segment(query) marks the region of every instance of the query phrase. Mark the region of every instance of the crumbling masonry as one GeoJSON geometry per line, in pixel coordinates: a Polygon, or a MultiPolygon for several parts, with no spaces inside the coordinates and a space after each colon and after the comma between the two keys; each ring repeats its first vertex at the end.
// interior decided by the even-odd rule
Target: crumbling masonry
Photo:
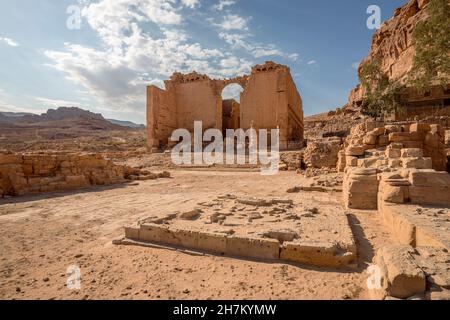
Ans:
{"type": "Polygon", "coordinates": [[[170,138],[173,131],[179,128],[187,129],[193,133],[195,121],[203,121],[203,131],[214,128],[219,130],[234,129],[280,129],[280,149],[285,150],[297,147],[303,143],[304,118],[301,99],[288,67],[271,62],[253,67],[251,74],[231,79],[215,80],[195,72],[188,74],[174,73],[170,79],[165,82],[166,91],[154,86],[149,86],[147,90],[147,117],[148,145],[149,149],[155,152],[171,146],[170,138]],[[224,88],[233,83],[239,84],[244,90],[241,95],[240,105],[235,101],[222,100],[221,94],[224,88]]]}

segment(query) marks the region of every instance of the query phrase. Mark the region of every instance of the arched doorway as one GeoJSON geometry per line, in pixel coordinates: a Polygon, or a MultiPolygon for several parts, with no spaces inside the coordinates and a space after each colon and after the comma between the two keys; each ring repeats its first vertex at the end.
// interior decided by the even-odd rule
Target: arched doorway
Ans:
{"type": "Polygon", "coordinates": [[[224,87],[222,91],[222,129],[225,137],[226,129],[233,129],[235,130],[240,128],[240,101],[241,95],[244,90],[242,86],[236,83],[231,83],[224,87]]]}

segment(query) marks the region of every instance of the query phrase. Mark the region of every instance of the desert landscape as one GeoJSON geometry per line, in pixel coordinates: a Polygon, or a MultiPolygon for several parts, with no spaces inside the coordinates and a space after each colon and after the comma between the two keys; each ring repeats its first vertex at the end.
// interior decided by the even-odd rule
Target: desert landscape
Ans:
{"type": "MultiPolygon", "coordinates": [[[[351,91],[346,105],[325,113],[304,116],[304,103],[289,66],[271,61],[252,66],[251,71],[238,77],[218,78],[192,70],[187,73],[175,71],[164,83],[165,89],[147,84],[145,125],[113,120],[79,107],[59,107],[42,114],[0,112],[0,300],[394,300],[450,300],[450,86],[448,82],[428,81],[424,91],[410,84],[418,63],[420,37],[413,30],[423,28],[424,20],[449,25],[450,16],[436,15],[436,8],[450,10],[448,2],[439,0],[409,0],[374,35],[370,53],[359,65],[358,72],[361,83],[351,91]],[[209,131],[246,130],[279,132],[277,174],[263,175],[264,163],[173,163],[173,150],[180,141],[172,139],[173,131],[180,128],[192,134],[198,121],[203,123],[202,134],[209,131]],[[239,100],[222,98],[223,89],[235,83],[243,88],[239,100]]],[[[251,135],[241,141],[247,151],[243,158],[250,160],[253,141],[251,135]]],[[[435,72],[440,81],[449,79],[448,64],[435,72]]],[[[188,158],[199,156],[189,143],[188,158]]],[[[261,144],[254,150],[268,149],[261,144]]],[[[276,154],[272,143],[269,154],[276,154]]]]}

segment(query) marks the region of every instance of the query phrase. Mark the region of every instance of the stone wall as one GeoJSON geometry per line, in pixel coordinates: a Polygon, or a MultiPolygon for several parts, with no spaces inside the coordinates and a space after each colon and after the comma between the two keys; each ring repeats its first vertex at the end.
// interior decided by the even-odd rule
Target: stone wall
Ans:
{"type": "Polygon", "coordinates": [[[384,123],[366,122],[351,129],[351,134],[347,138],[344,145],[346,148],[339,153],[338,168],[342,172],[346,166],[355,167],[371,167],[375,168],[384,167],[400,168],[398,167],[424,169],[432,168],[439,171],[443,171],[447,170],[447,156],[450,150],[450,145],[446,139],[446,129],[437,124],[417,123],[410,123],[386,125],[384,123]],[[402,152],[402,149],[411,149],[407,150],[402,152]]]}
{"type": "Polygon", "coordinates": [[[242,128],[247,129],[253,126],[256,129],[280,129],[280,148],[284,150],[288,148],[288,141],[303,141],[303,120],[302,101],[291,75],[288,67],[271,63],[264,65],[255,66],[249,79],[246,89],[243,93],[241,99],[241,124],[242,128]]]}
{"type": "Polygon", "coordinates": [[[164,146],[168,144],[168,137],[170,137],[172,132],[177,129],[177,112],[175,106],[175,97],[173,93],[161,89],[155,86],[151,86],[147,88],[147,142],[149,147],[156,146],[164,146]]]}
{"type": "Polygon", "coordinates": [[[392,235],[393,243],[379,249],[369,269],[368,287],[370,298],[377,299],[396,300],[400,299],[417,300],[429,300],[450,299],[450,273],[448,269],[450,242],[450,173],[443,171],[436,171],[431,167],[440,168],[444,165],[443,150],[448,152],[447,129],[437,124],[409,123],[386,125],[382,123],[368,122],[354,128],[339,156],[338,168],[344,171],[343,200],[347,208],[362,210],[377,210],[383,223],[392,235]]]}
{"type": "Polygon", "coordinates": [[[367,122],[353,128],[344,145],[344,150],[339,151],[338,170],[344,171],[344,202],[346,207],[356,209],[377,209],[379,198],[385,197],[399,203],[409,203],[450,206],[450,176],[447,172],[447,156],[450,149],[445,138],[446,130],[438,124],[412,123],[386,125],[383,123],[367,122]],[[391,178],[388,183],[382,182],[383,173],[401,177],[397,179],[391,178]],[[405,175],[402,179],[400,174],[405,175]]]}
{"type": "Polygon", "coordinates": [[[7,196],[18,196],[30,193],[38,193],[85,188],[95,185],[108,185],[122,183],[128,180],[157,178],[157,176],[147,172],[125,166],[116,165],[110,161],[104,159],[101,155],[89,154],[24,154],[2,153],[0,156],[0,194],[2,197],[7,196]]]}
{"type": "Polygon", "coordinates": [[[172,132],[177,128],[182,128],[193,131],[194,121],[203,121],[203,131],[212,128],[223,130],[222,93],[223,89],[229,84],[236,83],[243,87],[245,91],[241,94],[240,117],[240,127],[245,130],[252,128],[259,129],[280,129],[280,149],[288,149],[291,142],[303,142],[303,114],[302,101],[288,67],[269,61],[264,64],[255,66],[249,76],[243,76],[232,79],[218,80],[212,79],[206,75],[202,75],[195,72],[188,74],[175,73],[165,84],[165,90],[152,86],[148,87],[147,94],[147,112],[148,148],[154,151],[160,150],[170,146],[169,140],[172,132]]]}

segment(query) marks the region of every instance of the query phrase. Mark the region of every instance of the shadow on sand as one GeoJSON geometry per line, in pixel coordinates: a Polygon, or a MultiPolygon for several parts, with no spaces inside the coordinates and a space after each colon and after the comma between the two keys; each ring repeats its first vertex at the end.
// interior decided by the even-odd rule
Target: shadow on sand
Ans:
{"type": "Polygon", "coordinates": [[[111,185],[103,186],[99,185],[86,188],[78,189],[63,191],[59,191],[36,194],[28,194],[23,196],[11,197],[0,198],[0,206],[6,204],[14,204],[30,202],[39,201],[47,199],[51,199],[69,196],[74,195],[79,195],[92,193],[125,188],[132,186],[137,186],[136,182],[131,181],[129,182],[122,183],[111,185]]]}

